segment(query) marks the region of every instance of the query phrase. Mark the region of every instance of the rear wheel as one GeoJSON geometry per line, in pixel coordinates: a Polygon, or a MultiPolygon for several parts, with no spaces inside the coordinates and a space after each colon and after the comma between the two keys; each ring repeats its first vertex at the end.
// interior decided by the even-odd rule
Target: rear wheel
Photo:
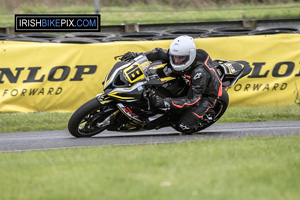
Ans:
{"type": "Polygon", "coordinates": [[[222,95],[217,101],[215,105],[209,110],[208,111],[206,115],[206,119],[205,119],[201,122],[199,127],[196,131],[200,131],[210,126],[220,119],[221,117],[225,112],[228,106],[229,102],[229,97],[227,91],[224,89],[223,88],[222,95]],[[210,118],[212,119],[207,119],[210,118]]]}
{"type": "Polygon", "coordinates": [[[90,137],[95,135],[105,130],[110,124],[106,123],[102,123],[105,119],[111,115],[115,110],[116,109],[111,108],[108,106],[101,105],[97,99],[93,98],[84,104],[75,111],[71,117],[68,124],[68,129],[71,134],[76,137],[90,137]]]}

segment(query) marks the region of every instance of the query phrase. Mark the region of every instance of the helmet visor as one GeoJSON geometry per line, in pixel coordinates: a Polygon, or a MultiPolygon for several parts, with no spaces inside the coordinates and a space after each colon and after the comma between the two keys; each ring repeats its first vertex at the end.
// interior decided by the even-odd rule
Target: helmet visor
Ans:
{"type": "Polygon", "coordinates": [[[179,56],[171,55],[172,63],[175,65],[179,65],[186,64],[189,60],[189,56],[179,56]]]}

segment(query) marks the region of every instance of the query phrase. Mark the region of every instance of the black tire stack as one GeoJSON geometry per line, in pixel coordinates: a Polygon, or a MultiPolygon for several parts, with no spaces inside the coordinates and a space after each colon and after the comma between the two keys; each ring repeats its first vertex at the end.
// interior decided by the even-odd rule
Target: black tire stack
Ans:
{"type": "Polygon", "coordinates": [[[0,40],[8,40],[14,38],[15,36],[11,34],[4,33],[0,33],[0,40]]]}
{"type": "Polygon", "coordinates": [[[105,38],[103,41],[104,42],[124,41],[141,41],[152,40],[152,38],[160,35],[160,33],[156,32],[138,32],[136,33],[126,33],[115,36],[105,38]]]}
{"type": "Polygon", "coordinates": [[[65,35],[65,38],[57,39],[59,40],[55,40],[52,42],[61,43],[79,43],[83,44],[92,43],[97,43],[102,42],[103,39],[107,37],[112,36],[110,34],[98,32],[72,32],[74,33],[69,33],[65,35]]]}
{"type": "Polygon", "coordinates": [[[203,34],[202,37],[224,37],[237,36],[248,35],[249,33],[250,32],[254,30],[253,28],[235,27],[224,27],[220,28],[216,28],[212,30],[208,33],[203,34]]]}
{"type": "Polygon", "coordinates": [[[202,34],[208,33],[208,31],[203,29],[174,29],[176,30],[172,30],[164,31],[161,36],[154,37],[153,40],[167,40],[174,39],[179,36],[184,35],[188,35],[194,38],[201,38],[202,36],[202,34]]]}
{"type": "Polygon", "coordinates": [[[25,33],[18,35],[18,36],[11,39],[7,39],[7,40],[12,41],[20,41],[37,42],[50,42],[55,39],[62,38],[63,36],[58,34],[54,34],[40,33],[25,33]]]}
{"type": "Polygon", "coordinates": [[[254,30],[249,33],[249,35],[268,35],[272,34],[287,33],[299,33],[299,30],[295,28],[268,28],[270,29],[258,30],[254,30]]]}
{"type": "Polygon", "coordinates": [[[222,37],[242,36],[253,35],[270,35],[274,34],[287,33],[298,34],[300,33],[299,29],[286,27],[271,28],[259,30],[251,28],[237,27],[223,27],[219,28],[216,28],[209,31],[204,29],[179,29],[169,30],[162,32],[148,32],[126,33],[121,34],[117,35],[107,33],[97,32],[77,32],[69,33],[64,35],[51,33],[27,33],[21,34],[17,36],[10,34],[0,33],[0,41],[18,41],[39,42],[68,43],[82,44],[97,43],[109,42],[122,41],[141,41],[164,40],[172,40],[181,35],[188,35],[194,38],[222,37]]]}

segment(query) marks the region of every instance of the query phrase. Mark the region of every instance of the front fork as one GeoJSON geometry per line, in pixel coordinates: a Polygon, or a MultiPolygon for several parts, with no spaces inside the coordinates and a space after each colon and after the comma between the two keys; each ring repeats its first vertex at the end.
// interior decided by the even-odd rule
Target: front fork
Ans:
{"type": "Polygon", "coordinates": [[[97,126],[99,128],[107,127],[107,126],[111,125],[114,120],[116,116],[120,111],[121,110],[116,110],[115,112],[110,115],[105,119],[101,122],[97,123],[96,127],[97,126]]]}

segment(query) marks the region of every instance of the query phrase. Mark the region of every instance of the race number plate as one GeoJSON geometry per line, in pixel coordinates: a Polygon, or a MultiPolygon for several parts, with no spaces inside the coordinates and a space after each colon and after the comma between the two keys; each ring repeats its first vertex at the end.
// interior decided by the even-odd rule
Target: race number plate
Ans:
{"type": "Polygon", "coordinates": [[[138,63],[134,63],[134,64],[124,70],[123,73],[124,77],[131,83],[132,83],[145,79],[145,76],[143,71],[141,67],[138,63]]]}

